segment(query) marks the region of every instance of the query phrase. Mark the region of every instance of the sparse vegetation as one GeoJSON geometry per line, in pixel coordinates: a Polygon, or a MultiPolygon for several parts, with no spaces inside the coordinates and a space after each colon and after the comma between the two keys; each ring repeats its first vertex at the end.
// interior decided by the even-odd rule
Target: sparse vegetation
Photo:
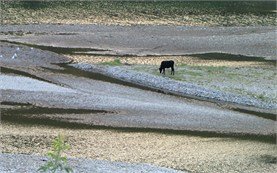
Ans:
{"type": "Polygon", "coordinates": [[[46,172],[50,172],[54,173],[57,171],[64,171],[68,173],[69,173],[73,172],[72,168],[68,165],[67,160],[67,158],[63,156],[62,155],[64,151],[69,149],[70,147],[69,145],[65,143],[65,141],[64,136],[60,135],[57,135],[59,136],[55,139],[54,140],[52,144],[52,148],[53,150],[48,153],[49,158],[50,160],[44,165],[39,168],[38,171],[46,172]]]}
{"type": "Polygon", "coordinates": [[[122,65],[122,63],[121,63],[120,59],[115,59],[115,60],[107,62],[100,63],[103,65],[118,66],[122,65]]]}
{"type": "Polygon", "coordinates": [[[266,163],[269,164],[277,164],[277,157],[276,156],[268,155],[262,155],[260,159],[261,159],[261,161],[266,163]]]}
{"type": "MultiPolygon", "coordinates": [[[[238,56],[244,60],[242,61],[235,61],[238,57],[232,54],[230,59],[225,53],[222,58],[216,54],[209,54],[208,56],[215,55],[215,60],[210,57],[206,58],[207,56],[201,55],[201,58],[193,56],[171,56],[170,59],[175,60],[176,66],[175,71],[175,75],[170,75],[170,69],[166,69],[166,73],[165,77],[202,86],[208,88],[215,90],[232,93],[245,96],[263,101],[276,102],[276,95],[274,92],[274,88],[277,84],[276,79],[276,65],[270,61],[264,60],[262,62],[261,58],[253,58],[253,60],[245,56],[238,56]]],[[[161,76],[158,69],[161,61],[169,59],[169,56],[153,57],[120,57],[115,58],[111,56],[107,57],[103,56],[93,56],[93,58],[86,56],[79,56],[79,55],[72,58],[77,60],[77,62],[82,62],[111,65],[119,65],[127,69],[148,73],[159,76],[161,76]],[[117,59],[122,63],[113,63],[117,59]],[[128,64],[128,66],[124,66],[124,64],[128,64]]]]}
{"type": "MultiPolygon", "coordinates": [[[[192,83],[198,85],[208,88],[232,93],[246,96],[257,99],[263,101],[272,101],[276,100],[276,96],[273,91],[268,88],[273,88],[276,83],[273,77],[275,73],[275,68],[269,68],[265,69],[259,68],[260,69],[254,68],[241,67],[213,66],[202,66],[182,64],[176,66],[175,75],[170,75],[170,70],[166,68],[166,77],[176,80],[192,83]],[[257,81],[260,83],[258,87],[253,87],[257,85],[257,81]]],[[[161,76],[157,70],[158,66],[148,65],[132,65],[131,69],[138,71],[149,73],[155,75],[161,76]]]]}
{"type": "Polygon", "coordinates": [[[234,1],[153,1],[149,2],[121,1],[5,1],[1,3],[1,24],[17,24],[40,23],[82,23],[86,24],[90,23],[113,24],[119,24],[123,25],[134,24],[151,24],[182,25],[229,26],[272,25],[276,26],[276,13],[274,12],[276,5],[276,1],[259,2],[255,1],[248,2],[242,1],[232,2],[234,1]]]}

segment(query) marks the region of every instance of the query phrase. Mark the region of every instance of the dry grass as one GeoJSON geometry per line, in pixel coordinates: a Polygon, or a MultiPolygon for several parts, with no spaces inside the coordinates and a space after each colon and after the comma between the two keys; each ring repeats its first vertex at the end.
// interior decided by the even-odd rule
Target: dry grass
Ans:
{"type": "Polygon", "coordinates": [[[121,25],[144,24],[166,25],[207,26],[239,26],[276,25],[276,13],[273,12],[275,5],[276,6],[275,2],[192,2],[169,2],[150,2],[118,1],[114,2],[100,1],[75,1],[61,2],[57,1],[39,2],[30,2],[6,1],[1,3],[1,24],[20,24],[41,23],[76,24],[90,24],[94,23],[101,24],[117,24],[121,25]]]}
{"type": "Polygon", "coordinates": [[[144,65],[160,65],[161,61],[166,60],[174,60],[177,66],[178,65],[188,65],[195,66],[193,65],[202,66],[213,66],[218,67],[216,66],[238,67],[274,67],[271,63],[271,66],[268,62],[262,61],[243,61],[221,60],[214,60],[210,59],[210,60],[189,56],[159,56],[135,57],[137,56],[132,57],[128,56],[129,57],[104,56],[82,55],[81,55],[66,55],[76,62],[84,62],[93,64],[97,64],[109,62],[112,62],[119,59],[122,64],[139,65],[143,64],[144,65]]]}

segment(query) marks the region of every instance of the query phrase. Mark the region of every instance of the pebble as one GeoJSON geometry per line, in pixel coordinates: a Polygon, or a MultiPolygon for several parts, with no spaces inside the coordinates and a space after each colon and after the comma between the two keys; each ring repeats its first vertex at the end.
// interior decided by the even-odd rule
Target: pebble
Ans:
{"type": "Polygon", "coordinates": [[[16,59],[17,58],[17,54],[15,52],[11,59],[16,59]]]}

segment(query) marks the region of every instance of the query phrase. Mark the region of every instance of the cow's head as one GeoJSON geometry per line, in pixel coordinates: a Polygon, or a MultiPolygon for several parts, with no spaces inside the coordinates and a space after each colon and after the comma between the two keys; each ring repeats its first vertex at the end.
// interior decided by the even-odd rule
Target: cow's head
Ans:
{"type": "Polygon", "coordinates": [[[159,68],[160,74],[162,72],[162,68],[159,68]]]}

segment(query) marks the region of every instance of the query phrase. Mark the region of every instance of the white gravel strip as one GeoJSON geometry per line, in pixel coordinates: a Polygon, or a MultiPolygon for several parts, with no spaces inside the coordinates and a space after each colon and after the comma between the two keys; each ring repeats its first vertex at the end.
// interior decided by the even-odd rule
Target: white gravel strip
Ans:
{"type": "Polygon", "coordinates": [[[266,109],[276,109],[277,105],[273,103],[269,102],[262,101],[244,96],[229,93],[225,92],[208,89],[200,86],[184,82],[173,80],[166,77],[161,76],[157,76],[146,73],[129,70],[117,66],[115,67],[106,66],[83,63],[71,64],[71,66],[82,70],[94,72],[103,74],[114,78],[133,83],[148,87],[168,91],[166,92],[188,96],[194,96],[203,98],[207,99],[211,99],[220,101],[229,102],[237,104],[256,107],[266,109]]]}
{"type": "MultiPolygon", "coordinates": [[[[83,159],[69,159],[69,164],[72,168],[75,173],[181,173],[183,172],[171,169],[155,166],[148,164],[135,164],[120,162],[113,162],[97,160],[83,159]]],[[[31,155],[15,154],[0,154],[0,173],[17,173],[24,172],[33,173],[37,173],[38,168],[46,163],[47,159],[48,158],[31,155]]]]}

